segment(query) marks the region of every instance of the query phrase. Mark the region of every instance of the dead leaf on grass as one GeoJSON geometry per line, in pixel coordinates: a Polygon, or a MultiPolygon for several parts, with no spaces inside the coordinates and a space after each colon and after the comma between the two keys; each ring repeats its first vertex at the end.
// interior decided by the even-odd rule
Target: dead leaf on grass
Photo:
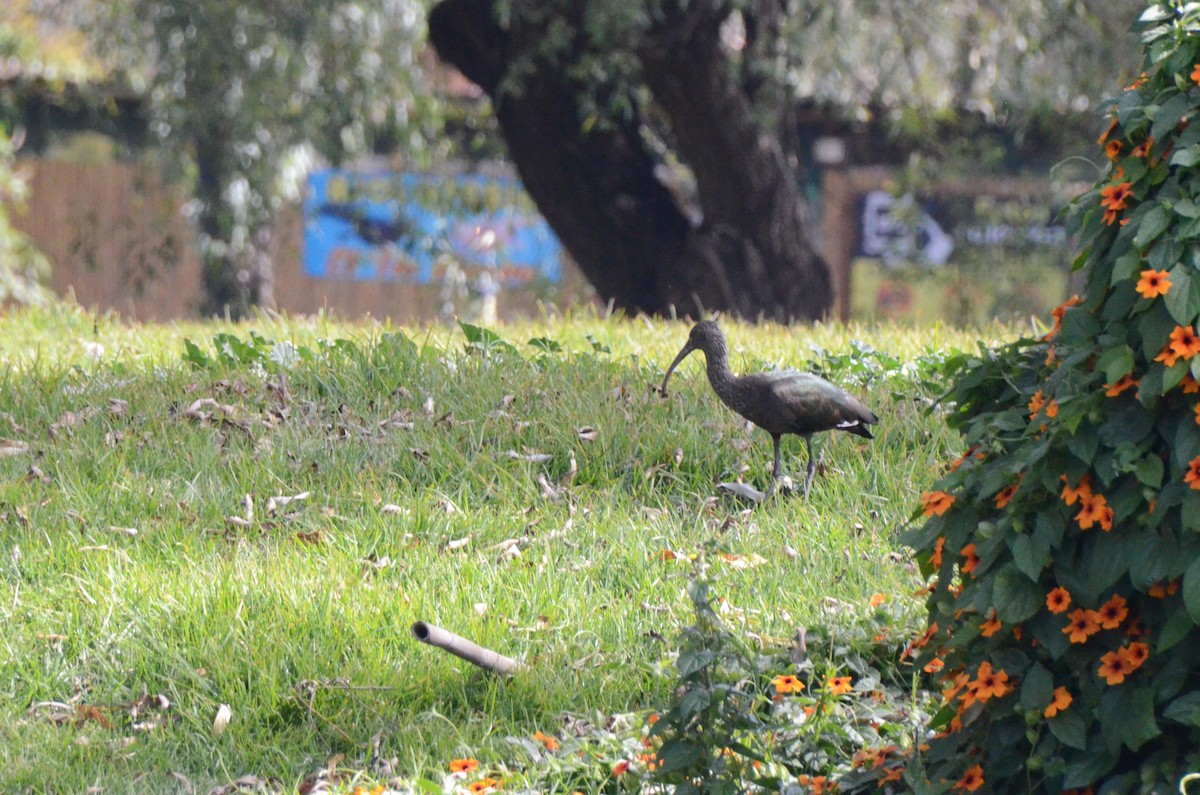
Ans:
{"type": "Polygon", "coordinates": [[[446,546],[446,551],[456,551],[465,548],[471,541],[470,535],[462,538],[449,541],[446,546]]]}
{"type": "Polygon", "coordinates": [[[136,537],[139,532],[137,528],[131,527],[126,527],[110,526],[108,529],[110,532],[131,537],[136,537]]]}
{"type": "Polygon", "coordinates": [[[23,483],[30,484],[39,482],[45,485],[49,485],[54,481],[51,477],[47,475],[36,465],[31,465],[23,479],[23,483]]]}
{"type": "Polygon", "coordinates": [[[124,415],[128,412],[129,406],[128,402],[122,399],[116,398],[109,398],[108,403],[108,413],[115,417],[124,415]]]}
{"type": "Polygon", "coordinates": [[[23,441],[16,440],[0,439],[0,458],[24,454],[29,452],[30,448],[29,444],[23,441]]]}
{"type": "Polygon", "coordinates": [[[323,541],[323,535],[319,529],[307,532],[297,532],[295,537],[299,540],[306,543],[314,545],[320,545],[323,541]]]}
{"type": "Polygon", "coordinates": [[[410,510],[399,505],[389,503],[383,505],[380,509],[382,513],[392,515],[408,515],[409,511],[410,510]]]}
{"type": "Polygon", "coordinates": [[[267,508],[268,515],[275,515],[279,509],[284,508],[294,502],[298,502],[306,499],[310,496],[310,492],[306,491],[292,496],[278,495],[273,496],[268,499],[267,508]]]}
{"type": "Polygon", "coordinates": [[[576,429],[576,432],[580,440],[587,442],[594,441],[598,436],[598,431],[594,428],[590,426],[584,426],[576,429]]]}
{"type": "Polygon", "coordinates": [[[553,456],[549,454],[537,452],[525,453],[518,453],[514,450],[510,449],[504,454],[510,459],[527,463],[546,463],[552,460],[553,456]]]}
{"type": "Polygon", "coordinates": [[[767,559],[755,553],[743,554],[738,554],[722,553],[720,556],[730,567],[736,570],[742,570],[757,567],[767,562],[767,559]]]}

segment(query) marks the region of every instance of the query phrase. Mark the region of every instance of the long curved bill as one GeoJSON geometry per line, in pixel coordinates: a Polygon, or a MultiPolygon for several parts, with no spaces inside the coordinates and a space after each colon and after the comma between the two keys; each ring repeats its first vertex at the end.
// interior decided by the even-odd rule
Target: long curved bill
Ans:
{"type": "Polygon", "coordinates": [[[668,396],[667,388],[667,384],[673,372],[680,363],[692,352],[697,349],[688,342],[680,351],[666,371],[660,392],[661,396],[665,398],[668,396]]]}

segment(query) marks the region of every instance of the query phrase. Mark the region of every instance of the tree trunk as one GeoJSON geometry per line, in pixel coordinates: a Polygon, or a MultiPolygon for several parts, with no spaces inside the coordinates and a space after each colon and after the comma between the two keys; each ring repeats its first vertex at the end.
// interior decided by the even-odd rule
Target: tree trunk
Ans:
{"type": "Polygon", "coordinates": [[[814,249],[802,218],[800,197],[776,137],[756,124],[750,102],[735,81],[719,41],[720,12],[706,1],[669,14],[636,48],[650,89],[668,118],[681,152],[696,176],[701,217],[695,219],[661,176],[666,169],[648,149],[636,114],[586,127],[580,111],[580,98],[605,87],[579,85],[568,76],[570,64],[550,61],[538,48],[545,38],[543,26],[520,21],[518,13],[507,30],[496,23],[492,0],[441,0],[429,14],[430,39],[440,56],[482,87],[490,97],[512,159],[529,194],[601,297],[625,311],[699,316],[711,310],[780,321],[823,318],[833,302],[828,271],[814,249]]]}

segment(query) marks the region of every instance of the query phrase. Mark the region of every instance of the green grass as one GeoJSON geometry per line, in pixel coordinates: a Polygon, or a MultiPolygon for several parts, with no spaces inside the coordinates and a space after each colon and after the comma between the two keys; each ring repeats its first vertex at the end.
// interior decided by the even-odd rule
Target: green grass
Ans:
{"type": "MultiPolygon", "coordinates": [[[[713,486],[738,477],[765,487],[772,453],[768,435],[747,429],[710,393],[697,354],[681,367],[665,400],[651,390],[687,335],[684,323],[571,316],[495,329],[516,350],[468,351],[460,328],[396,329],[331,321],[269,318],[243,325],[132,326],[72,309],[9,313],[0,324],[0,448],[29,450],[0,456],[0,792],[169,791],[178,772],[202,790],[250,773],[290,787],[340,753],[351,764],[366,764],[374,735],[399,774],[440,780],[450,759],[469,755],[499,766],[514,752],[504,738],[563,731],[563,715],[606,716],[649,708],[667,700],[672,680],[655,673],[689,615],[686,555],[714,536],[733,554],[762,556],[761,566],[718,566],[729,622],[770,642],[830,619],[827,599],[862,604],[873,593],[908,594],[916,579],[896,550],[896,536],[956,439],[927,407],[932,391],[916,382],[929,366],[899,367],[943,350],[974,348],[979,334],[936,328],[755,327],[726,323],[735,370],[812,363],[865,399],[882,416],[874,443],[838,433],[818,436],[819,471],[810,500],[790,495],[751,512],[713,486]],[[426,620],[528,663],[528,672],[502,681],[412,639],[408,627],[426,620]],[[222,362],[211,341],[220,332],[248,341],[252,332],[314,352],[312,358],[287,368],[222,362]],[[185,337],[214,361],[204,370],[183,361],[185,337]],[[537,477],[561,488],[574,458],[576,471],[558,500],[547,499],[537,477]],[[188,416],[189,407],[205,397],[225,406],[200,419],[188,416]],[[233,710],[228,730],[216,737],[211,725],[221,703],[233,710]],[[310,496],[269,514],[269,498],[304,493],[310,496]],[[170,708],[144,707],[133,717],[132,703],[161,693],[170,708]],[[556,341],[562,350],[543,353],[525,341],[539,336],[556,341]],[[515,538],[521,554],[506,558],[500,545],[515,538]],[[547,453],[543,464],[511,456],[547,453]]],[[[803,475],[803,442],[790,437],[784,447],[787,470],[803,475]]]]}

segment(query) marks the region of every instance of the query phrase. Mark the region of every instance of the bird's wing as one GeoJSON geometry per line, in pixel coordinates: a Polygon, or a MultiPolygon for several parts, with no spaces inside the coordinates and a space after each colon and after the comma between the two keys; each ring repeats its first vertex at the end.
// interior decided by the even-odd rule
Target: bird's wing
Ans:
{"type": "Polygon", "coordinates": [[[774,407],[775,421],[780,431],[804,434],[825,430],[839,429],[857,433],[866,429],[862,426],[876,422],[877,418],[861,401],[835,385],[814,374],[791,370],[762,373],[761,388],[765,394],[763,402],[774,407]]]}

